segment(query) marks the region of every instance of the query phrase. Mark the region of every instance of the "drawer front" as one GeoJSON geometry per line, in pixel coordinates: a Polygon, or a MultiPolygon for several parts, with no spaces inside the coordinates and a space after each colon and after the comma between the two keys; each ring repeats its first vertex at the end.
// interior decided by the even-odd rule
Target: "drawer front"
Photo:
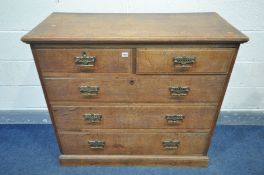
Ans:
{"type": "Polygon", "coordinates": [[[169,74],[188,73],[192,74],[192,73],[196,74],[219,73],[227,73],[231,64],[235,50],[236,49],[230,48],[220,48],[222,49],[216,48],[143,48],[141,49],[137,49],[137,63],[136,70],[137,74],[169,74]]]}
{"type": "Polygon", "coordinates": [[[78,154],[83,155],[88,154],[92,155],[93,154],[121,155],[128,155],[132,154],[137,155],[177,155],[202,155],[206,150],[206,145],[208,137],[207,133],[152,133],[118,133],[109,131],[105,132],[100,132],[95,130],[94,132],[80,133],[60,133],[60,139],[62,144],[62,148],[63,154],[78,154]]]}
{"type": "Polygon", "coordinates": [[[219,98],[222,91],[225,80],[225,75],[215,75],[191,76],[185,75],[187,76],[174,76],[176,77],[168,76],[135,76],[131,78],[121,77],[111,77],[105,76],[79,79],[73,78],[47,78],[44,80],[49,99],[52,101],[70,101],[93,102],[150,102],[148,103],[163,102],[194,102],[215,103],[219,101],[219,98]]]}
{"type": "Polygon", "coordinates": [[[131,72],[131,59],[132,57],[131,53],[131,49],[92,49],[82,48],[80,49],[34,49],[35,57],[39,63],[40,68],[42,72],[48,72],[82,73],[86,72],[95,73],[127,73],[131,72]]]}
{"type": "Polygon", "coordinates": [[[105,128],[106,129],[116,129],[120,128],[125,129],[132,128],[130,129],[139,128],[148,128],[152,129],[157,128],[168,128],[199,129],[207,129],[211,128],[215,117],[216,106],[119,106],[96,106],[74,107],[52,107],[54,117],[58,130],[77,130],[105,128]]]}

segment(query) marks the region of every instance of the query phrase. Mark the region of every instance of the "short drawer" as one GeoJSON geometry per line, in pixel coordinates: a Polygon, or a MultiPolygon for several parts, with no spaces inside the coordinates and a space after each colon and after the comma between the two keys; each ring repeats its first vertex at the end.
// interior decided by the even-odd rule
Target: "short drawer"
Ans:
{"type": "Polygon", "coordinates": [[[171,106],[165,105],[161,106],[155,105],[150,106],[140,105],[136,106],[120,105],[115,105],[111,106],[110,104],[106,106],[88,106],[80,105],[83,107],[61,106],[53,106],[52,109],[54,118],[58,129],[61,130],[73,130],[77,131],[88,129],[96,129],[100,128],[105,129],[129,129],[144,128],[148,129],[161,128],[168,128],[175,129],[179,128],[188,129],[210,129],[214,121],[216,110],[216,106],[171,106]]]}
{"type": "Polygon", "coordinates": [[[136,70],[137,74],[180,74],[184,73],[195,74],[206,74],[210,73],[215,74],[221,73],[223,74],[227,73],[229,69],[234,56],[235,50],[234,48],[143,48],[141,49],[137,49],[137,61],[136,70]]]}
{"type": "Polygon", "coordinates": [[[216,103],[219,101],[221,93],[222,92],[225,80],[225,75],[207,75],[199,76],[181,75],[173,77],[168,75],[169,76],[141,76],[123,77],[95,76],[83,78],[45,78],[44,81],[49,100],[54,101],[69,101],[92,102],[143,102],[156,103],[158,102],[163,103],[167,102],[172,103],[198,102],[209,103],[216,103]]]}
{"type": "Polygon", "coordinates": [[[129,73],[131,70],[131,49],[94,49],[80,48],[72,49],[68,48],[66,49],[35,49],[33,50],[35,58],[39,64],[40,69],[42,72],[75,73],[83,73],[87,72],[94,73],[129,73]]]}
{"type": "Polygon", "coordinates": [[[108,130],[103,132],[95,130],[88,132],[61,132],[59,135],[62,146],[62,150],[63,154],[67,154],[94,155],[94,154],[98,155],[102,154],[111,155],[131,155],[129,154],[138,155],[202,155],[205,153],[208,136],[208,133],[185,133],[161,132],[163,133],[155,132],[151,133],[141,132],[129,132],[125,131],[117,132],[113,132],[108,130]]]}

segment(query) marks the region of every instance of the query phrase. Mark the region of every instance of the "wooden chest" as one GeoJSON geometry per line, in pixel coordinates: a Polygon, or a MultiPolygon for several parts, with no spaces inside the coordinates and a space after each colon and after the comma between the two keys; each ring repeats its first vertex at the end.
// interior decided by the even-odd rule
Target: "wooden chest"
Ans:
{"type": "Polygon", "coordinates": [[[208,162],[207,154],[211,138],[238,50],[240,43],[247,42],[248,38],[215,13],[163,14],[92,14],[54,13],[21,39],[30,44],[42,85],[52,121],[55,129],[61,153],[59,160],[62,165],[152,165],[207,166],[208,162]]]}

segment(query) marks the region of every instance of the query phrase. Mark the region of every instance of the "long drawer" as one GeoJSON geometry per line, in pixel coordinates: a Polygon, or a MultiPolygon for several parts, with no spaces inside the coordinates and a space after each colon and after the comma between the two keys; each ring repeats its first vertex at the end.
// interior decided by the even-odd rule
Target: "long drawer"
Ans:
{"type": "Polygon", "coordinates": [[[35,57],[39,63],[40,69],[43,72],[55,72],[76,73],[131,73],[132,53],[131,49],[100,49],[74,48],[76,49],[70,48],[66,49],[35,49],[34,51],[35,57]]]}
{"type": "Polygon", "coordinates": [[[102,154],[111,155],[175,155],[203,155],[206,150],[206,145],[208,137],[208,133],[183,133],[165,132],[164,130],[161,132],[129,132],[125,131],[115,132],[111,132],[111,129],[104,132],[95,130],[88,132],[60,132],[60,140],[62,144],[62,148],[63,154],[77,154],[83,155],[88,154],[92,155],[96,154],[98,155],[102,154]]]}
{"type": "Polygon", "coordinates": [[[218,73],[224,74],[228,72],[235,52],[235,48],[142,48],[137,50],[137,65],[136,69],[138,74],[183,74],[181,73],[188,74],[220,74],[218,73]]]}
{"type": "Polygon", "coordinates": [[[52,109],[55,121],[58,129],[63,130],[80,130],[100,128],[107,129],[114,129],[143,128],[147,129],[160,128],[169,128],[198,129],[211,129],[215,116],[216,110],[216,106],[167,106],[149,105],[145,106],[139,105],[126,105],[90,106],[86,106],[80,105],[83,107],[77,106],[53,106],[52,109]]]}
{"type": "Polygon", "coordinates": [[[71,101],[94,102],[141,102],[158,103],[169,102],[171,103],[190,102],[218,103],[225,81],[225,75],[214,75],[192,76],[188,75],[170,76],[133,76],[129,77],[109,76],[90,76],[85,78],[45,78],[44,80],[47,93],[48,91],[48,96],[51,101],[71,101]]]}

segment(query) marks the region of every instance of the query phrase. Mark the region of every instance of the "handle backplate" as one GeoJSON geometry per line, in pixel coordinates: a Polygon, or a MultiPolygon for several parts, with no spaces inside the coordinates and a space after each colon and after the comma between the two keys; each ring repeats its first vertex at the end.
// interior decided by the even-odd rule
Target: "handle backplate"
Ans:
{"type": "Polygon", "coordinates": [[[181,67],[192,67],[192,66],[196,61],[196,57],[190,56],[180,56],[178,57],[174,57],[173,60],[174,65],[179,65],[181,67]]]}
{"type": "Polygon", "coordinates": [[[97,86],[91,86],[83,85],[85,86],[80,86],[80,89],[79,90],[82,95],[87,96],[97,96],[99,92],[99,87],[97,86]]]}
{"type": "Polygon", "coordinates": [[[171,96],[184,96],[188,95],[188,94],[190,90],[190,88],[186,86],[187,87],[176,86],[173,86],[169,87],[169,89],[171,96]]]}
{"type": "Polygon", "coordinates": [[[95,66],[96,58],[95,56],[89,56],[85,53],[87,52],[82,52],[81,55],[82,56],[74,57],[75,64],[79,66],[90,67],[91,67],[95,66]]]}
{"type": "Polygon", "coordinates": [[[164,140],[166,141],[162,141],[162,144],[165,149],[177,149],[179,147],[180,141],[178,140],[164,140]]]}
{"type": "Polygon", "coordinates": [[[103,149],[105,145],[105,141],[97,140],[90,140],[92,141],[88,141],[89,147],[92,149],[103,149]]]}
{"type": "Polygon", "coordinates": [[[171,124],[175,124],[183,121],[184,117],[184,115],[180,114],[167,114],[165,117],[167,121],[167,123],[171,124]]]}
{"type": "Polygon", "coordinates": [[[102,118],[102,114],[87,113],[83,114],[83,116],[86,122],[87,120],[87,122],[92,124],[99,123],[100,122],[102,118]]]}

